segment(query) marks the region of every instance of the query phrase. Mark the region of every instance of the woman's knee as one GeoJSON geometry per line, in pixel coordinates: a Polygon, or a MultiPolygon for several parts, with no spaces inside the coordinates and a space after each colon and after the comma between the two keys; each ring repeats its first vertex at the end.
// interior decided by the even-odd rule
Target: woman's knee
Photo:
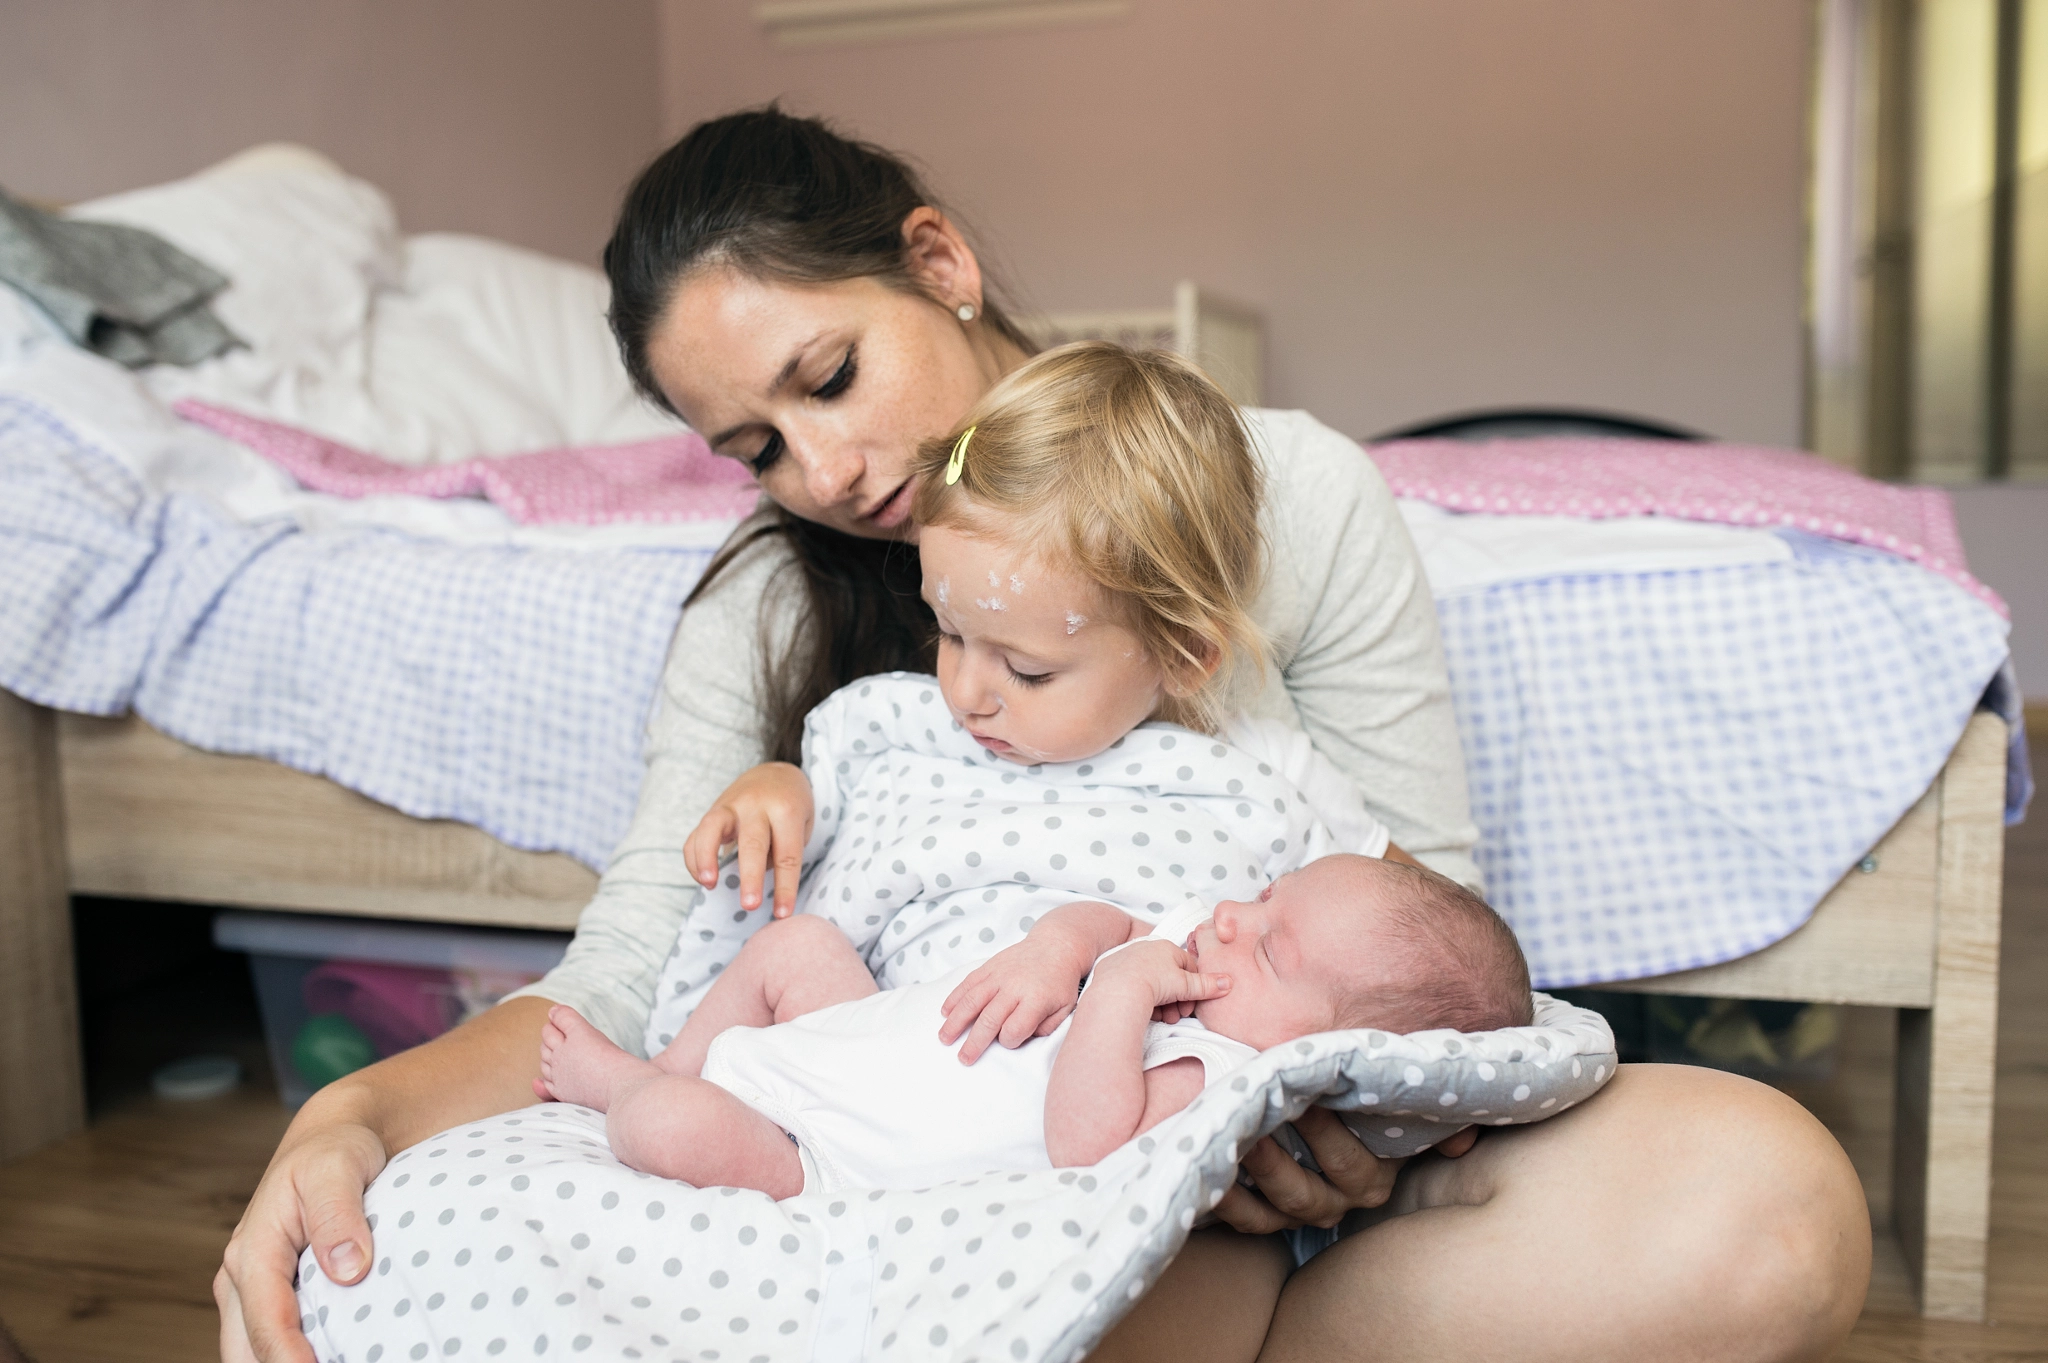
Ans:
{"type": "MultiPolygon", "coordinates": [[[[1626,1066],[1608,1090],[1556,1124],[1556,1131],[1531,1130],[1532,1143],[1554,1144],[1573,1185],[1605,1188],[1595,1218],[1616,1244],[1659,1253],[1673,1272],[1646,1273],[1645,1282],[1664,1285],[1665,1330],[1675,1324],[1701,1342],[1700,1356],[1781,1360],[1825,1358],[1853,1325],[1867,1289],[1872,1248],[1867,1205],[1855,1170],[1833,1135],[1795,1101],[1755,1081],[1692,1066],[1626,1066]]],[[[1492,1172],[1502,1197],[1531,1193],[1530,1178],[1543,1176],[1534,1160],[1526,1170],[1511,1160],[1492,1172]]]]}
{"type": "Polygon", "coordinates": [[[1716,1071],[1630,1065],[1583,1107],[1536,1125],[1487,1134],[1460,1160],[1424,1159],[1405,1172],[1388,1211],[1374,1214],[1374,1225],[1315,1260],[1289,1287],[1269,1350],[1275,1358],[1306,1357],[1379,1321],[1372,1358],[1428,1357],[1453,1349],[1503,1352],[1525,1359],[1633,1359],[1650,1352],[1664,1361],[1823,1359],[1854,1323],[1868,1280],[1870,1241],[1866,1207],[1853,1169],[1833,1137],[1796,1103],[1761,1085],[1716,1071]],[[1439,1299],[1451,1281],[1488,1281],[1491,1308],[1480,1311],[1439,1299]]]}
{"type": "Polygon", "coordinates": [[[1818,1120],[1792,1099],[1757,1082],[1697,1068],[1660,1066],[1652,1078],[1685,1105],[1686,1120],[1699,1132],[1689,1164],[1693,1176],[1709,1178],[1720,1203],[1720,1215],[1704,1219],[1700,1253],[1725,1289],[1730,1312],[1755,1325],[1754,1356],[1777,1359],[1825,1359],[1853,1327],[1868,1289],[1872,1244],[1867,1201],[1859,1179],[1843,1148],[1818,1120]]]}

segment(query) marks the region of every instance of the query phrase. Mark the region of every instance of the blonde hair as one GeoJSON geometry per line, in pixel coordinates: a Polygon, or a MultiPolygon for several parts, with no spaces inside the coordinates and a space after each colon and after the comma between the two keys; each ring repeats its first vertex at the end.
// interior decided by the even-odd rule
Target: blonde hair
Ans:
{"type": "Polygon", "coordinates": [[[1067,565],[1100,587],[1180,694],[1169,696],[1158,717],[1213,733],[1231,676],[1262,663],[1267,643],[1248,611],[1263,569],[1264,545],[1258,519],[1263,480],[1238,408],[1192,365],[1172,355],[1093,341],[1066,345],[1035,357],[998,383],[950,434],[920,447],[913,517],[921,524],[985,534],[997,522],[1006,540],[1030,546],[1050,563],[1067,565]],[[945,482],[946,469],[960,436],[973,429],[955,484],[945,482]]]}

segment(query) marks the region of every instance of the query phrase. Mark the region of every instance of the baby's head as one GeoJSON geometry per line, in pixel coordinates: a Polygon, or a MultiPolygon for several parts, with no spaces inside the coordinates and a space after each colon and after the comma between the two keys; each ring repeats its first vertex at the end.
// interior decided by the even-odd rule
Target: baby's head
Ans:
{"type": "Polygon", "coordinates": [[[951,713],[990,751],[1017,762],[1071,761],[1093,756],[1151,717],[1213,731],[1218,696],[1230,672],[1259,658],[1264,643],[1248,612],[1264,558],[1258,519],[1262,479],[1237,408],[1190,364],[1168,355],[1087,341],[1041,354],[998,383],[952,435],[923,447],[915,474],[923,593],[939,622],[938,672],[951,713]]]}
{"type": "Polygon", "coordinates": [[[1274,881],[1254,903],[1220,902],[1211,922],[1196,930],[1188,944],[1203,971],[1231,976],[1228,994],[1196,1004],[1196,1016],[1207,1028],[1261,1049],[1316,1032],[1369,1027],[1399,1033],[1445,1028],[1471,1032],[1530,1024],[1532,1011],[1528,968],[1512,930],[1482,899],[1454,882],[1426,869],[1353,855],[1331,855],[1274,881]]]}

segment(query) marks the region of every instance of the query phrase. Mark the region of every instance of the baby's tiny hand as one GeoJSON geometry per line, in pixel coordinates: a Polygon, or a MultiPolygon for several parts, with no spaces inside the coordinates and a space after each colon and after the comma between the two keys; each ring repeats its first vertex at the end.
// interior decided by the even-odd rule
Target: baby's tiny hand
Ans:
{"type": "Polygon", "coordinates": [[[1096,964],[1097,979],[1091,987],[1129,989],[1147,999],[1156,1019],[1175,1022],[1193,1013],[1192,1003],[1219,997],[1228,992],[1232,984],[1229,975],[1204,973],[1196,969],[1196,959],[1182,948],[1162,939],[1147,941],[1109,956],[1096,964]]]}
{"type": "Polygon", "coordinates": [[[1033,1037],[1050,1035],[1074,1009],[1079,987],[1079,975],[1068,953],[1048,936],[1031,936],[997,954],[969,975],[941,1004],[945,1019],[938,1037],[947,1046],[965,1034],[958,1055],[963,1064],[973,1064],[994,1041],[1013,1049],[1033,1037]]]}

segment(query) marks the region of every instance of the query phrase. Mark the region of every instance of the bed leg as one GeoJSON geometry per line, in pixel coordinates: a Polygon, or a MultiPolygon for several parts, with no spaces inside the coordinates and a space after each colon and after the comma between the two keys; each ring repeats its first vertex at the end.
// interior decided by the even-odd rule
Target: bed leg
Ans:
{"type": "Polygon", "coordinates": [[[10,1159],[83,1126],[86,1113],[61,807],[55,714],[0,690],[0,1160],[10,1159]]]}
{"type": "Polygon", "coordinates": [[[1991,1165],[2003,842],[2004,724],[1982,713],[1973,719],[1943,777],[1933,1000],[1929,1009],[1900,1009],[1893,1184],[1893,1220],[1926,1317],[1975,1321],[1984,1320],[1991,1165]]]}

